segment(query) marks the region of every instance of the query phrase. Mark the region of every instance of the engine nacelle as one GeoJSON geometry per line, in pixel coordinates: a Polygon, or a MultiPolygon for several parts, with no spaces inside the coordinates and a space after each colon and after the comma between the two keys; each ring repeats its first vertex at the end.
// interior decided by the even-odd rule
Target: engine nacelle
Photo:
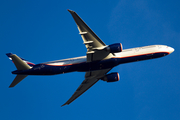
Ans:
{"type": "Polygon", "coordinates": [[[112,82],[119,81],[119,73],[115,72],[113,73],[107,74],[107,75],[100,79],[104,80],[102,81],[112,82]]]}
{"type": "Polygon", "coordinates": [[[123,48],[121,43],[114,43],[116,44],[112,44],[107,47],[106,46],[106,50],[110,52],[110,53],[114,53],[121,52],[123,48]]]}

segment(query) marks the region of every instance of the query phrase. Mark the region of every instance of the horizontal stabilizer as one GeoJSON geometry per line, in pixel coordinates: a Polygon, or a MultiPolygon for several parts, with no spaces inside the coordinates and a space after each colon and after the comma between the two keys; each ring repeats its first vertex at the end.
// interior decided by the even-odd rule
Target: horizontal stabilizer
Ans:
{"type": "Polygon", "coordinates": [[[28,76],[26,75],[17,75],[9,87],[10,89],[10,87],[14,87],[16,85],[25,78],[28,76]]]}

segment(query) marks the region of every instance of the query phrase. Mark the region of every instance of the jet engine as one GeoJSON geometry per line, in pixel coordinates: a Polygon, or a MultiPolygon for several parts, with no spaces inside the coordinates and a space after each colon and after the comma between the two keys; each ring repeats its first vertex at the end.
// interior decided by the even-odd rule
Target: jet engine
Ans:
{"type": "Polygon", "coordinates": [[[110,82],[114,82],[119,81],[119,73],[115,72],[105,75],[103,78],[100,78],[104,81],[110,82]]]}
{"type": "Polygon", "coordinates": [[[123,48],[121,43],[114,43],[116,44],[112,44],[106,47],[106,50],[110,52],[110,53],[114,53],[121,52],[123,48]]]}

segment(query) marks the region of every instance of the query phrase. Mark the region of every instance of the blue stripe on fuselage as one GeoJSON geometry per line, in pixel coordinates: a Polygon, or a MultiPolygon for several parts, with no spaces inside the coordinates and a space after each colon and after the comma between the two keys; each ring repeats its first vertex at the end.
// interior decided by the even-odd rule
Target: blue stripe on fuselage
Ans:
{"type": "Polygon", "coordinates": [[[161,57],[165,56],[169,54],[168,52],[160,52],[158,53],[154,53],[141,55],[133,56],[123,58],[119,58],[122,60],[120,60],[120,64],[128,63],[133,62],[139,61],[152,59],[161,57]]]}

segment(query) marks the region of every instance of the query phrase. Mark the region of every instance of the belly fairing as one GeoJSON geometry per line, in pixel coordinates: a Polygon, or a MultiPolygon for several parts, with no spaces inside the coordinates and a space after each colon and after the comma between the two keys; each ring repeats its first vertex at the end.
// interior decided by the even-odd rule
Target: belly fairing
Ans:
{"type": "Polygon", "coordinates": [[[85,72],[90,71],[99,70],[103,69],[112,68],[119,64],[119,59],[115,58],[110,58],[112,59],[108,59],[100,61],[88,62],[87,64],[87,62],[80,65],[79,66],[77,69],[77,71],[81,72],[85,72]]]}

